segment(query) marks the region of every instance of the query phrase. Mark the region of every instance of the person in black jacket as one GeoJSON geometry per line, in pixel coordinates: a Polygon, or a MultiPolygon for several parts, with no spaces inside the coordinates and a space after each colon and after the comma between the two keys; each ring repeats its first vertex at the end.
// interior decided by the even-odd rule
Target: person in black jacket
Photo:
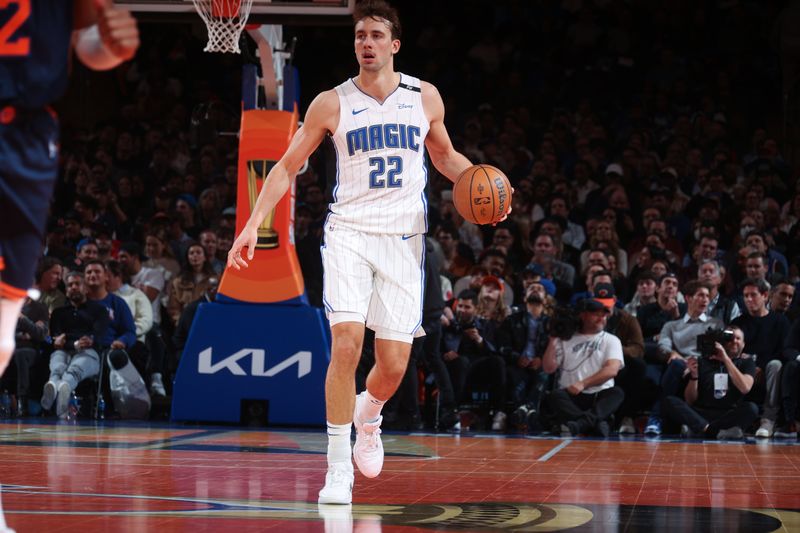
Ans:
{"type": "Polygon", "coordinates": [[[55,309],[49,322],[55,350],[50,357],[50,377],[44,388],[41,404],[44,409],[50,409],[57,399],[57,416],[66,417],[70,394],[82,380],[99,374],[100,355],[108,346],[100,345],[109,327],[110,319],[108,310],[100,303],[88,300],[83,274],[71,271],[66,280],[68,305],[55,309]]]}
{"type": "Polygon", "coordinates": [[[543,284],[535,282],[528,286],[525,297],[525,307],[511,314],[503,323],[498,333],[498,344],[500,352],[506,361],[511,401],[517,406],[512,417],[517,427],[526,426],[530,432],[540,430],[539,413],[541,397],[549,381],[549,375],[541,371],[542,357],[547,347],[549,339],[547,326],[549,318],[545,312],[545,300],[547,292],[543,284]]]}
{"type": "Polygon", "coordinates": [[[16,347],[12,357],[16,367],[17,379],[17,408],[16,413],[19,418],[27,415],[27,400],[30,387],[30,370],[34,366],[43,346],[48,333],[49,313],[47,305],[39,301],[32,300],[28,296],[23,306],[21,314],[18,320],[15,337],[16,347]]]}
{"type": "Polygon", "coordinates": [[[442,337],[442,355],[450,375],[454,390],[456,401],[463,400],[467,390],[488,392],[489,404],[494,413],[492,427],[500,430],[505,428],[505,416],[503,409],[505,401],[506,381],[505,362],[497,352],[491,339],[485,337],[487,322],[477,316],[478,295],[473,289],[466,289],[458,295],[455,319],[444,326],[442,337]]]}

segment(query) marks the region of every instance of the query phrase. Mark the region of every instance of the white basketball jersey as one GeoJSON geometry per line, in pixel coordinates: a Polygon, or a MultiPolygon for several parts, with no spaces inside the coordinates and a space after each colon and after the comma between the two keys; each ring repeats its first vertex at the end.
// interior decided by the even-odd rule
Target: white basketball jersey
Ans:
{"type": "Polygon", "coordinates": [[[337,157],[337,178],[326,226],[338,225],[358,231],[383,234],[417,234],[427,232],[427,203],[423,192],[427,181],[424,141],[430,128],[423,109],[419,79],[400,74],[400,82],[396,90],[382,103],[361,91],[351,78],[336,88],[340,105],[340,119],[336,130],[332,135],[337,157]]]}

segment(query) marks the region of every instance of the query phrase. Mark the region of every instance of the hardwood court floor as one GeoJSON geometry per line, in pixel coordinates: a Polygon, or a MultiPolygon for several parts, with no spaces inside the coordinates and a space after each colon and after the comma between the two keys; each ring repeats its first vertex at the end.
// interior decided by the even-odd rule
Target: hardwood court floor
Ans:
{"type": "Polygon", "coordinates": [[[6,520],[18,532],[160,532],[353,531],[364,533],[419,531],[721,531],[800,531],[800,446],[775,443],[709,443],[678,441],[606,440],[412,434],[383,434],[387,459],[381,476],[370,481],[356,473],[353,507],[329,506],[319,510],[315,500],[324,477],[326,440],[322,431],[287,431],[157,425],[63,425],[0,423],[0,478],[6,520]]]}

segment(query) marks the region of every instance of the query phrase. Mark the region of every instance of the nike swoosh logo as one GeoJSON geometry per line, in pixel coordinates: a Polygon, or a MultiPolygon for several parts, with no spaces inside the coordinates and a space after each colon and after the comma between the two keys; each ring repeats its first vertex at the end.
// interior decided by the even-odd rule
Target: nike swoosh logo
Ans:
{"type": "Polygon", "coordinates": [[[401,236],[402,240],[407,240],[415,236],[415,234],[412,234],[408,235],[404,234],[401,236]]]}
{"type": "Polygon", "coordinates": [[[364,108],[360,110],[352,110],[352,115],[356,115],[362,112],[367,110],[369,108],[364,108]]]}

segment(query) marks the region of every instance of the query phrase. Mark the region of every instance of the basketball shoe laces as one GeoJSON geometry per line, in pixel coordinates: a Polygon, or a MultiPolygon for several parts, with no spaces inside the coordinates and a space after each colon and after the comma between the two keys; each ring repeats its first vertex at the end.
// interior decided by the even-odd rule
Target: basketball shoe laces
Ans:
{"type": "Polygon", "coordinates": [[[362,427],[362,431],[364,438],[364,452],[369,455],[372,455],[378,452],[380,442],[379,437],[381,433],[381,430],[379,426],[381,419],[373,423],[363,423],[362,427]]]}
{"type": "Polygon", "coordinates": [[[333,463],[328,470],[328,475],[329,477],[326,483],[326,487],[344,487],[349,489],[351,485],[352,472],[349,471],[344,464],[333,463]]]}

